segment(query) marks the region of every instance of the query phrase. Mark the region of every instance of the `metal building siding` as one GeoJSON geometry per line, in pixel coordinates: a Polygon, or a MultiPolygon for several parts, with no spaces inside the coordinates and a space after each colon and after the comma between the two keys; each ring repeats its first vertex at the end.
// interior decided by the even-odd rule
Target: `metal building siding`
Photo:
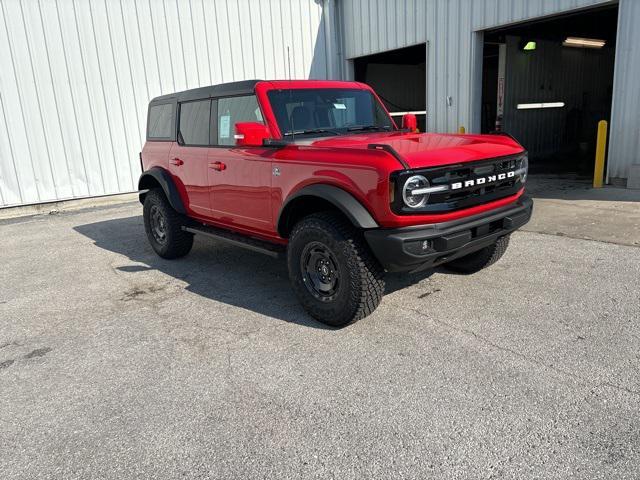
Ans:
{"type": "Polygon", "coordinates": [[[291,75],[295,78],[325,78],[334,68],[326,52],[322,5],[310,0],[0,0],[0,128],[0,207],[132,191],[136,189],[139,172],[138,154],[144,141],[147,104],[150,97],[194,87],[250,78],[287,78],[287,46],[291,46],[291,75]]]}
{"type": "Polygon", "coordinates": [[[618,40],[616,48],[616,57],[614,73],[614,90],[609,144],[607,177],[612,178],[628,178],[628,168],[634,164],[640,164],[640,91],[638,79],[640,75],[640,31],[638,25],[640,18],[640,3],[636,0],[624,0],[620,2],[618,17],[618,40]]]}
{"type": "Polygon", "coordinates": [[[457,37],[466,25],[471,25],[473,30],[486,29],[604,3],[610,3],[610,0],[405,0],[401,1],[389,0],[341,0],[341,14],[345,25],[344,40],[346,58],[352,58],[404,47],[434,39],[438,27],[442,29],[453,26],[453,30],[448,32],[448,38],[457,37]]]}
{"type": "Polygon", "coordinates": [[[473,115],[473,92],[476,79],[471,77],[474,71],[475,53],[479,47],[480,37],[474,31],[520,22],[533,18],[561,13],[565,11],[611,2],[607,0],[408,0],[401,1],[381,0],[343,0],[340,4],[343,28],[345,58],[349,59],[427,42],[427,126],[430,131],[454,132],[461,125],[474,128],[477,121],[473,115]]]}

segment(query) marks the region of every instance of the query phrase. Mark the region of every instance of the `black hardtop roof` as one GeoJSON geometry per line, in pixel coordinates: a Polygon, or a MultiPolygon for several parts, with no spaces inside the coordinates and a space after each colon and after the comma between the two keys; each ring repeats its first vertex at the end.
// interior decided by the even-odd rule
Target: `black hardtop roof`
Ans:
{"type": "Polygon", "coordinates": [[[262,80],[249,80],[225,83],[221,84],[196,88],[183,91],[160,96],[153,98],[150,103],[159,103],[175,101],[180,102],[215,97],[233,96],[242,95],[249,95],[254,93],[255,85],[262,80]]]}

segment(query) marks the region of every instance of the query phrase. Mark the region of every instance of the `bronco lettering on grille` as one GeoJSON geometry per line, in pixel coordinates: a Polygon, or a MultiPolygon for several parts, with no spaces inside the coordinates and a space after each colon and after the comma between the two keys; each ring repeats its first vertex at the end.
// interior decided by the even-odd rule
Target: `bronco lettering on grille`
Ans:
{"type": "Polygon", "coordinates": [[[516,172],[517,171],[513,170],[505,173],[501,173],[497,175],[491,175],[484,177],[480,177],[462,182],[457,182],[450,184],[450,189],[453,190],[481,185],[507,179],[508,178],[512,178],[516,176],[516,172]]]}

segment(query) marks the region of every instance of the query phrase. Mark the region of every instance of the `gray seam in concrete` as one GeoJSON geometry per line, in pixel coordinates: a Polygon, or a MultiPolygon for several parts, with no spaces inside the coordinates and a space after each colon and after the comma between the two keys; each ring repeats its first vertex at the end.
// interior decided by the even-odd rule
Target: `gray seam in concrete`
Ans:
{"type": "Polygon", "coordinates": [[[552,232],[546,232],[535,230],[531,230],[524,226],[519,232],[523,232],[542,235],[567,238],[578,240],[588,241],[607,244],[616,245],[623,247],[636,248],[640,248],[640,244],[629,244],[597,239],[577,236],[570,235],[560,232],[550,233],[552,232]]]}
{"type": "Polygon", "coordinates": [[[617,385],[611,382],[602,382],[594,385],[589,379],[576,374],[545,363],[545,362],[527,356],[508,347],[502,346],[490,341],[484,337],[471,330],[459,327],[434,318],[417,309],[416,309],[393,303],[398,309],[406,309],[437,324],[448,328],[474,338],[484,344],[495,349],[515,356],[527,362],[542,368],[548,369],[559,374],[573,379],[583,386],[592,388],[609,387],[624,393],[640,396],[640,391],[636,391],[623,386],[617,385]]]}

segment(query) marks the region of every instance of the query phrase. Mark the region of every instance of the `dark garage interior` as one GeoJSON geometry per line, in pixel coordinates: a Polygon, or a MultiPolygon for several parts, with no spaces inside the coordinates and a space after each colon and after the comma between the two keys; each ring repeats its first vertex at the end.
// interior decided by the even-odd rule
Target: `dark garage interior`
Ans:
{"type": "MultiPolygon", "coordinates": [[[[356,81],[367,83],[375,90],[398,124],[402,120],[393,113],[408,112],[424,112],[426,103],[426,44],[421,44],[413,46],[354,59],[354,77],[356,81]]],[[[419,131],[425,131],[426,117],[424,113],[417,114],[419,131]]]]}
{"type": "Polygon", "coordinates": [[[597,125],[600,120],[610,120],[618,8],[614,5],[486,32],[484,45],[481,126],[483,133],[500,130],[513,136],[528,149],[532,173],[575,174],[586,177],[592,177],[596,142],[597,125]]]}

